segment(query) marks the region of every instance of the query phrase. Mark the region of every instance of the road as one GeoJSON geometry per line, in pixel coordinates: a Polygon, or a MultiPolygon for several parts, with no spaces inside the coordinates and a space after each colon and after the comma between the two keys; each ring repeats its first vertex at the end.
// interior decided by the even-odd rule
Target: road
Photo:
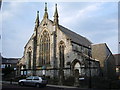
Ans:
{"type": "Polygon", "coordinates": [[[65,88],[55,87],[51,87],[49,86],[37,88],[37,87],[26,86],[22,86],[10,84],[3,84],[2,86],[2,90],[81,90],[83,89],[73,88],[65,88]]]}
{"type": "MultiPolygon", "coordinates": [[[[49,86],[39,88],[35,87],[27,86],[20,86],[17,84],[13,84],[3,83],[2,86],[2,90],[107,90],[105,89],[89,89],[85,88],[87,89],[83,88],[85,89],[80,88],[76,88],[68,87],[70,88],[66,87],[68,88],[64,87],[58,87],[47,85],[49,86]]],[[[111,90],[120,90],[120,89],[110,89],[111,90]]],[[[109,89],[108,89],[108,90],[109,90],[109,89]]]]}

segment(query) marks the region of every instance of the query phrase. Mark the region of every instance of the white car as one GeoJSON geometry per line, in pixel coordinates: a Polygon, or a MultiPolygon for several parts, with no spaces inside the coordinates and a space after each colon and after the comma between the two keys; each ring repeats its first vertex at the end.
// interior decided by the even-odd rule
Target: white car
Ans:
{"type": "Polygon", "coordinates": [[[45,78],[37,76],[30,76],[25,79],[19,80],[18,84],[19,82],[19,85],[23,86],[24,85],[36,86],[37,87],[46,86],[47,82],[47,80],[45,78]]]}

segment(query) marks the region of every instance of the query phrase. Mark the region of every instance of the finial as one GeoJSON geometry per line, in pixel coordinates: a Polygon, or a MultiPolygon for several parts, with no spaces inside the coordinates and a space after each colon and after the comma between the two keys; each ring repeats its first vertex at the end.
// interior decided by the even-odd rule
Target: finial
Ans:
{"type": "Polygon", "coordinates": [[[47,11],[47,3],[45,1],[45,11],[47,11]]]}
{"type": "Polygon", "coordinates": [[[39,14],[39,11],[37,11],[37,14],[39,14]]]}
{"type": "Polygon", "coordinates": [[[37,17],[35,22],[36,26],[39,26],[39,11],[37,11],[37,17]]]}
{"type": "Polygon", "coordinates": [[[45,3],[45,9],[44,18],[48,18],[47,7],[47,3],[45,3]]]}
{"type": "Polygon", "coordinates": [[[58,4],[55,4],[55,8],[54,19],[54,25],[58,25],[59,20],[58,19],[59,15],[58,17],[57,5],[58,4]]]}
{"type": "Polygon", "coordinates": [[[56,3],[55,5],[55,12],[54,17],[58,17],[57,5],[56,3]]]}
{"type": "Polygon", "coordinates": [[[57,4],[55,4],[55,5],[57,9],[57,4]]]}
{"type": "Polygon", "coordinates": [[[37,11],[37,17],[39,20],[39,11],[37,11]]]}

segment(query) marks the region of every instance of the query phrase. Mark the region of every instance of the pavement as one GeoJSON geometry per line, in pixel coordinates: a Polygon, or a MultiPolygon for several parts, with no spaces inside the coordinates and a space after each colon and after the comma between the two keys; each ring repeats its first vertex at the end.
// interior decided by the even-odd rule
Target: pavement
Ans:
{"type": "MultiPolygon", "coordinates": [[[[76,88],[77,90],[78,87],[69,86],[65,86],[61,85],[63,86],[59,85],[53,85],[47,84],[47,86],[52,87],[63,88],[67,88],[65,89],[71,88],[75,89],[76,88]]],[[[5,81],[0,81],[0,83],[7,84],[12,84],[17,85],[18,83],[19,82],[15,82],[5,81]]]]}
{"type": "MultiPolygon", "coordinates": [[[[90,88],[92,89],[88,88],[82,88],[71,86],[65,86],[57,85],[53,85],[47,84],[47,86],[53,88],[51,87],[55,88],[59,88],[61,90],[107,90],[105,89],[96,89],[90,88]]],[[[18,85],[18,82],[12,82],[12,83],[9,81],[0,81],[0,84],[9,84],[18,85]]],[[[106,89],[109,90],[120,90],[120,89],[106,89]]]]}

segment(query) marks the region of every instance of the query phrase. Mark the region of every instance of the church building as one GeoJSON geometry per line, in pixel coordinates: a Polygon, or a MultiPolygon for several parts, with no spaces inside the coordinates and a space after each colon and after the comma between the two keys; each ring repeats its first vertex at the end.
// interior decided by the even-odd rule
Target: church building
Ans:
{"type": "Polygon", "coordinates": [[[46,76],[50,76],[51,78],[55,77],[64,78],[71,76],[74,76],[75,72],[75,70],[78,70],[79,72],[79,76],[88,76],[88,78],[90,74],[89,74],[90,72],[92,76],[96,76],[99,75],[99,66],[100,68],[99,62],[91,57],[91,46],[92,42],[87,39],[87,38],[80,35],[70,30],[59,24],[59,15],[57,9],[57,3],[55,6],[54,16],[54,20],[50,20],[49,17],[47,10],[47,3],[45,3],[45,8],[44,15],[42,19],[43,20],[39,20],[39,11],[37,11],[37,16],[36,18],[34,32],[31,37],[27,43],[24,48],[24,54],[18,64],[19,71],[22,71],[18,74],[24,75],[28,75],[26,76],[32,75],[36,75],[41,76],[45,75],[46,76]]]}

